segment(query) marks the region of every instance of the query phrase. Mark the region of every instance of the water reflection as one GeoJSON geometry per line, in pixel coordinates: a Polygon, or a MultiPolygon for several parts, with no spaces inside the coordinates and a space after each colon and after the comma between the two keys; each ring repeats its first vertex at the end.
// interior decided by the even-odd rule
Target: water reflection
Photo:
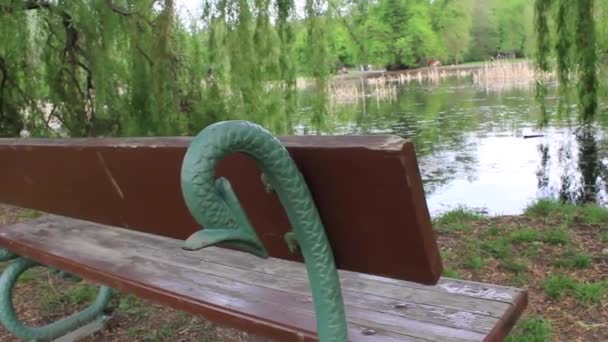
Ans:
{"type": "MultiPolygon", "coordinates": [[[[605,132],[602,127],[579,129],[568,119],[558,115],[558,101],[555,88],[550,88],[546,106],[551,118],[548,126],[541,131],[537,129],[538,113],[533,87],[500,88],[495,92],[473,86],[471,80],[453,79],[438,83],[409,84],[399,87],[395,96],[385,99],[376,99],[369,96],[362,100],[328,106],[331,110],[321,118],[322,125],[312,124],[310,115],[305,108],[295,117],[295,134],[393,134],[410,139],[415,143],[430,211],[434,214],[459,205],[485,209],[492,214],[516,214],[521,212],[528,203],[539,197],[551,197],[578,203],[589,202],[607,203],[608,173],[605,132]],[[526,138],[532,134],[543,134],[539,137],[526,138]]],[[[301,102],[305,105],[311,93],[301,92],[301,102]]]]}
{"type": "MultiPolygon", "coordinates": [[[[597,127],[587,127],[571,133],[575,137],[560,147],[557,152],[558,156],[556,169],[560,171],[560,186],[556,197],[563,201],[580,204],[589,203],[598,203],[606,205],[608,200],[607,195],[608,173],[606,162],[606,149],[599,145],[605,140],[603,134],[597,127]]],[[[548,182],[541,182],[539,177],[539,189],[548,189],[548,182]]],[[[542,147],[547,150],[547,159],[549,158],[547,145],[542,147]]],[[[551,194],[550,190],[546,192],[551,194]]]]}

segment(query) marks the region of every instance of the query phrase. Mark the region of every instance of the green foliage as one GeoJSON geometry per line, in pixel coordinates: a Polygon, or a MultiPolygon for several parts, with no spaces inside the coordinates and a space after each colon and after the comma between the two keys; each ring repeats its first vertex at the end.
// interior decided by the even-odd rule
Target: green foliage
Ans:
{"type": "Polygon", "coordinates": [[[582,253],[578,253],[569,255],[562,259],[554,261],[554,266],[576,269],[583,269],[590,268],[593,263],[593,257],[590,255],[582,253]]]}
{"type": "Polygon", "coordinates": [[[530,317],[519,321],[510,335],[506,338],[505,342],[543,342],[550,341],[552,337],[552,328],[551,323],[549,320],[542,317],[530,317]]]}
{"type": "Polygon", "coordinates": [[[295,111],[295,73],[292,48],[294,39],[292,26],[294,3],[288,0],[260,0],[252,2],[241,0],[226,2],[200,1],[204,8],[203,16],[186,26],[186,22],[176,13],[174,0],[155,1],[125,0],[103,1],[29,1],[25,7],[14,1],[0,6],[0,39],[4,42],[0,48],[0,136],[19,136],[24,129],[32,136],[167,135],[195,134],[211,122],[238,117],[262,123],[267,127],[284,132],[290,121],[284,118],[295,111]],[[276,26],[271,20],[272,6],[276,6],[280,17],[276,26]]]}
{"type": "Polygon", "coordinates": [[[531,228],[526,228],[522,229],[516,230],[510,233],[509,238],[513,243],[530,242],[539,241],[540,239],[540,233],[537,231],[531,228]]]}
{"type": "Polygon", "coordinates": [[[474,210],[463,207],[458,207],[458,208],[451,210],[440,215],[439,217],[435,218],[433,222],[436,228],[440,231],[446,232],[451,231],[460,231],[467,230],[472,228],[471,224],[477,221],[484,219],[484,215],[474,210]]]}
{"type": "Polygon", "coordinates": [[[523,250],[523,255],[526,257],[533,257],[537,256],[540,252],[540,246],[538,243],[534,243],[529,245],[528,245],[524,251],[523,250]]]}
{"type": "MultiPolygon", "coordinates": [[[[291,116],[297,112],[296,79],[298,75],[316,79],[311,124],[320,132],[327,124],[327,90],[329,77],[339,66],[412,67],[426,66],[429,60],[436,59],[445,64],[488,59],[499,51],[523,56],[530,52],[532,3],[524,0],[437,0],[337,1],[307,0],[304,4],[304,18],[296,16],[294,0],[200,0],[202,15],[189,22],[177,14],[175,0],[147,1],[139,0],[31,1],[22,7],[19,1],[10,1],[0,7],[0,117],[0,136],[18,136],[23,132],[33,136],[138,136],[195,134],[208,124],[221,120],[240,118],[258,122],[275,131],[288,134],[292,128],[291,116]]],[[[580,62],[587,71],[593,59],[589,50],[586,59],[567,59],[580,62]]],[[[571,51],[581,39],[570,33],[571,45],[561,47],[571,51]]],[[[598,35],[600,46],[606,47],[604,36],[598,35]]],[[[587,32],[591,27],[581,26],[580,20],[575,26],[587,32]]],[[[590,73],[586,83],[590,91],[593,84],[590,73]]],[[[598,23],[607,11],[597,11],[598,23]]],[[[603,23],[596,28],[601,32],[608,31],[603,23]]],[[[572,26],[576,16],[567,15],[572,26]]],[[[578,14],[585,13],[581,4],[578,14]]]]}
{"type": "Polygon", "coordinates": [[[550,229],[543,232],[542,237],[542,241],[552,245],[565,245],[570,243],[570,235],[568,231],[564,229],[550,229]]]}
{"type": "Polygon", "coordinates": [[[527,274],[521,273],[515,273],[509,280],[509,285],[516,287],[523,287],[527,284],[529,283],[529,278],[527,274]]]}
{"type": "Polygon", "coordinates": [[[485,233],[491,236],[497,236],[501,233],[501,229],[496,224],[492,224],[486,231],[485,233]]]}
{"type": "Polygon", "coordinates": [[[434,220],[434,224],[447,225],[455,223],[468,222],[473,222],[481,220],[485,218],[485,215],[484,215],[478,211],[461,206],[454,209],[446,212],[442,214],[434,220]]]}
{"type": "Polygon", "coordinates": [[[499,260],[506,259],[511,255],[511,251],[512,247],[508,240],[505,238],[499,238],[497,239],[484,241],[481,245],[481,250],[499,260]]]}
{"type": "MultiPolygon", "coordinates": [[[[378,67],[397,68],[426,66],[426,62],[432,59],[440,61],[444,64],[471,61],[485,61],[498,52],[511,53],[521,56],[530,51],[530,45],[533,32],[531,24],[532,6],[528,1],[520,0],[499,1],[495,0],[461,0],[457,1],[443,0],[434,1],[414,0],[391,0],[376,2],[365,0],[355,0],[342,2],[329,2],[331,15],[335,15],[337,20],[332,22],[329,46],[330,55],[335,66],[354,66],[371,64],[378,67]]],[[[306,25],[298,25],[298,61],[302,63],[310,58],[306,45],[306,25]]]]}
{"type": "MultiPolygon", "coordinates": [[[[551,69],[550,61],[554,53],[556,57],[556,67],[560,84],[560,92],[563,99],[571,83],[575,83],[578,91],[578,114],[579,122],[583,124],[590,124],[594,122],[598,107],[599,81],[599,77],[601,62],[598,56],[598,49],[603,41],[604,37],[598,36],[598,32],[605,33],[602,18],[605,14],[596,16],[595,13],[602,13],[604,3],[592,0],[573,1],[569,0],[535,0],[535,11],[537,38],[537,64],[542,71],[551,69]],[[555,23],[555,29],[551,25],[551,18],[555,23]],[[570,82],[573,75],[576,82],[570,82]],[[600,30],[595,26],[600,26],[600,30]]],[[[538,96],[543,100],[544,92],[538,96]]]]}
{"type": "Polygon", "coordinates": [[[147,317],[150,313],[150,304],[135,296],[130,294],[125,295],[120,297],[117,307],[120,311],[128,315],[132,315],[136,314],[141,317],[147,317]]]}
{"type": "Polygon", "coordinates": [[[554,215],[565,216],[573,216],[576,209],[576,206],[550,199],[541,199],[527,206],[524,213],[529,216],[542,218],[545,217],[549,217],[554,215]]]}
{"type": "Polygon", "coordinates": [[[593,225],[597,225],[608,226],[608,209],[594,204],[587,204],[582,208],[583,210],[584,219],[585,223],[593,225]]]}
{"type": "Polygon", "coordinates": [[[457,64],[464,60],[466,53],[468,52],[471,41],[472,13],[473,0],[468,0],[454,1],[444,0],[442,1],[434,1],[432,5],[432,11],[433,25],[441,40],[444,48],[443,52],[446,57],[446,61],[457,64]]]}
{"type": "Polygon", "coordinates": [[[74,306],[88,303],[94,300],[98,290],[97,287],[90,284],[81,283],[64,292],[58,293],[53,289],[46,289],[39,295],[43,298],[41,304],[44,310],[49,314],[58,311],[62,306],[67,305],[74,306]]]}
{"type": "Polygon", "coordinates": [[[501,263],[501,267],[506,270],[511,272],[518,273],[523,272],[527,270],[527,266],[525,262],[520,261],[508,258],[508,259],[503,260],[501,263]]]}
{"type": "Polygon", "coordinates": [[[568,225],[574,221],[592,225],[597,225],[602,226],[608,224],[608,209],[591,203],[579,206],[550,199],[542,199],[529,205],[525,210],[525,214],[532,217],[563,219],[568,225]]]}
{"type": "Polygon", "coordinates": [[[546,294],[553,299],[558,299],[564,295],[571,290],[575,288],[576,281],[569,277],[565,276],[557,275],[559,276],[551,276],[545,279],[543,286],[546,294]]]}
{"type": "Polygon", "coordinates": [[[444,277],[450,278],[457,279],[461,277],[458,271],[448,267],[444,267],[442,275],[444,277]]]}
{"type": "Polygon", "coordinates": [[[608,292],[608,282],[596,282],[594,283],[581,283],[577,284],[574,290],[575,295],[577,299],[581,302],[585,304],[599,304],[608,292]]]}
{"type": "Polygon", "coordinates": [[[34,219],[39,217],[43,214],[41,212],[31,209],[23,209],[18,212],[18,217],[21,219],[34,219]]]}
{"type": "Polygon", "coordinates": [[[588,283],[578,282],[570,277],[558,275],[559,276],[552,276],[546,279],[545,278],[544,287],[545,292],[551,299],[558,299],[565,295],[574,294],[578,301],[583,304],[591,305],[600,303],[608,291],[608,282],[604,281],[588,283]]]}
{"type": "Polygon", "coordinates": [[[478,0],[474,2],[473,11],[473,17],[475,18],[471,30],[471,47],[468,55],[468,59],[473,60],[487,60],[496,53],[499,47],[497,23],[496,14],[494,10],[494,1],[478,0]]]}
{"type": "Polygon", "coordinates": [[[478,255],[472,255],[468,257],[462,262],[462,267],[471,269],[477,271],[478,271],[482,268],[484,264],[484,260],[478,255]]]}

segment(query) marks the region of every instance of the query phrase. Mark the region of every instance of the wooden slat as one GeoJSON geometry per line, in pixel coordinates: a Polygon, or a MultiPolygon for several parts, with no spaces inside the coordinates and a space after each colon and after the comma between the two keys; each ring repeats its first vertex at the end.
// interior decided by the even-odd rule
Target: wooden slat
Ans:
{"type": "MultiPolygon", "coordinates": [[[[314,310],[304,266],[300,263],[271,258],[263,260],[244,253],[217,248],[193,252],[183,251],[179,240],[56,216],[45,216],[35,220],[0,228],[0,246],[42,262],[154,301],[281,341],[295,340],[301,335],[313,341],[315,337],[314,310]]],[[[440,280],[439,285],[427,286],[391,279],[364,276],[355,272],[340,271],[351,338],[356,341],[474,341],[491,340],[496,336],[504,336],[525,305],[526,293],[518,289],[445,279],[440,280]],[[378,333],[370,336],[362,334],[362,329],[373,329],[378,333]]]]}
{"type": "MultiPolygon", "coordinates": [[[[341,269],[435,285],[441,273],[441,262],[426,204],[413,145],[409,142],[395,137],[314,137],[281,138],[306,179],[322,217],[338,265],[341,269]]],[[[187,210],[180,191],[180,170],[183,157],[191,138],[166,138],[140,139],[127,138],[123,139],[0,139],[0,202],[183,240],[199,228],[187,210]]],[[[217,175],[229,178],[259,236],[272,257],[301,262],[301,255],[290,253],[282,235],[292,229],[275,194],[267,194],[260,178],[260,172],[252,160],[238,153],[226,158],[220,165],[217,175]]]]}

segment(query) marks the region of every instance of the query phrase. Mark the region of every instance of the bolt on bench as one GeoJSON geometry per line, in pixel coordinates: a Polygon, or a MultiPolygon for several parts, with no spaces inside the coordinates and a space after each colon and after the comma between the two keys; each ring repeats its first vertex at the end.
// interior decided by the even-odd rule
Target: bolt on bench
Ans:
{"type": "Polygon", "coordinates": [[[0,324],[24,340],[49,340],[69,336],[88,324],[103,321],[104,311],[113,291],[128,292],[157,303],[202,316],[207,319],[279,341],[502,341],[526,307],[527,292],[514,288],[441,278],[442,266],[421,183],[413,144],[396,137],[365,136],[339,137],[316,136],[276,138],[257,125],[241,121],[229,121],[211,125],[193,138],[49,139],[0,139],[0,202],[43,211],[49,215],[0,228],[0,260],[12,260],[0,278],[0,324]],[[24,326],[13,310],[12,289],[22,271],[38,265],[55,268],[101,285],[97,299],[88,309],[45,327],[24,326]]]}

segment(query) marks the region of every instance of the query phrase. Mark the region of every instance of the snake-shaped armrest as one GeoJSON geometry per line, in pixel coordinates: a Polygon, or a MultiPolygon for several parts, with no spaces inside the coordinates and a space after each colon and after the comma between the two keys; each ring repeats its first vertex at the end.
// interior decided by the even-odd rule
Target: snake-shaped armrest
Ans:
{"type": "Polygon", "coordinates": [[[316,314],[317,326],[320,341],[347,341],[347,328],[339,279],[331,247],[327,238],[320,216],[304,179],[285,147],[270,132],[256,124],[244,121],[223,121],[209,126],[200,132],[189,147],[183,160],[181,178],[182,191],[187,207],[198,223],[204,227],[186,240],[184,248],[190,250],[196,250],[222,242],[261,257],[268,257],[267,252],[250,223],[228,181],[222,178],[215,180],[216,167],[223,158],[235,152],[240,152],[254,159],[263,173],[266,185],[276,193],[285,210],[294,231],[286,233],[285,239],[291,249],[298,246],[304,258],[311,287],[316,314]]]}

